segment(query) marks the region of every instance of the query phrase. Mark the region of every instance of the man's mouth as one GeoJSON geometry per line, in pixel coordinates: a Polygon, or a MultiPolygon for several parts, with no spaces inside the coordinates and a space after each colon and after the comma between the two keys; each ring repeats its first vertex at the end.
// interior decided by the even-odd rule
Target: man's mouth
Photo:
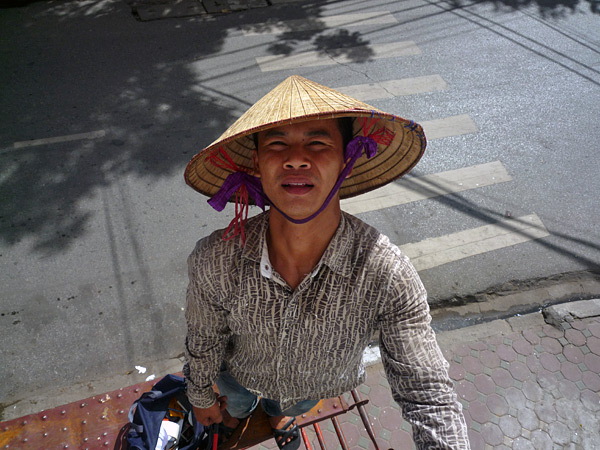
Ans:
{"type": "Polygon", "coordinates": [[[315,186],[309,183],[299,182],[290,182],[284,183],[282,185],[285,191],[291,194],[298,195],[304,194],[310,191],[313,187],[315,186]]]}

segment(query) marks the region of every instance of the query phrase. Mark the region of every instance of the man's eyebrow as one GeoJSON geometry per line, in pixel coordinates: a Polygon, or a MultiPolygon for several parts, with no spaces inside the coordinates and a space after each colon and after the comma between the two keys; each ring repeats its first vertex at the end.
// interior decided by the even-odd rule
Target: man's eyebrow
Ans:
{"type": "MultiPolygon", "coordinates": [[[[310,137],[320,136],[327,137],[331,137],[331,133],[325,129],[313,129],[303,134],[310,137]]],[[[265,131],[264,138],[271,137],[285,136],[289,133],[275,129],[265,131]]]]}
{"type": "Polygon", "coordinates": [[[271,129],[273,130],[267,130],[265,133],[264,137],[280,136],[284,136],[287,134],[279,130],[275,130],[271,129]]]}
{"type": "Polygon", "coordinates": [[[318,136],[331,137],[331,133],[325,129],[315,129],[317,130],[312,130],[304,134],[311,137],[318,136]]]}

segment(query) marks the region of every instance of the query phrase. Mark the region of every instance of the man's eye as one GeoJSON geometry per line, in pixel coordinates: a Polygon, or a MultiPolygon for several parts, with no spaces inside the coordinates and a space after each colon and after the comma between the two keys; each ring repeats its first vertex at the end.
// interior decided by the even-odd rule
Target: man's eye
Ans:
{"type": "Polygon", "coordinates": [[[320,141],[312,141],[308,144],[311,146],[325,146],[326,144],[324,142],[320,141]]]}

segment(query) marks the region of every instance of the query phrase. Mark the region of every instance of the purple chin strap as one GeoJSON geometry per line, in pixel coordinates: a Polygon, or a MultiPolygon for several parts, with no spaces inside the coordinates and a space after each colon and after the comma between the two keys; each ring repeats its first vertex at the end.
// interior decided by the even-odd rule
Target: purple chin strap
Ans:
{"type": "Polygon", "coordinates": [[[308,222],[320,214],[328,205],[338,191],[344,181],[351,171],[357,160],[362,156],[363,149],[368,159],[372,157],[377,153],[377,142],[372,138],[368,136],[356,136],[347,144],[345,152],[345,158],[347,162],[331,191],[321,207],[314,214],[302,219],[295,219],[284,213],[281,209],[271,202],[263,191],[260,179],[245,172],[240,171],[231,173],[224,181],[220,189],[208,202],[216,211],[222,211],[229,200],[240,188],[245,186],[249,196],[254,200],[257,206],[264,210],[267,203],[280,213],[285,218],[289,221],[295,224],[303,224],[308,222]]]}

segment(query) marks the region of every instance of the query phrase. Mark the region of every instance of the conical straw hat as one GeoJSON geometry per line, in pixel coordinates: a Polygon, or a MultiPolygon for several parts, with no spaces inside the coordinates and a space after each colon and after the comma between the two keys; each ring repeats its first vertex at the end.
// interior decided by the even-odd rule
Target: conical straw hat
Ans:
{"type": "Polygon", "coordinates": [[[216,194],[227,177],[234,170],[215,166],[209,156],[221,148],[226,151],[233,162],[242,170],[253,171],[252,152],[256,150],[252,134],[271,128],[311,120],[347,117],[355,118],[353,128],[354,135],[362,135],[365,122],[371,124],[375,121],[374,130],[385,128],[395,134],[390,144],[385,145],[379,144],[377,154],[369,160],[364,156],[357,160],[350,176],[345,180],[340,189],[340,198],[349,198],[378,188],[405,174],[414,167],[424,152],[426,145],[426,140],[421,126],[416,123],[379,110],[367,104],[329,88],[296,75],[289,77],[258,101],[233,124],[214,142],[192,158],[185,171],[185,182],[199,192],[210,197],[216,194]],[[372,119],[376,120],[356,120],[359,118],[372,119]]]}

